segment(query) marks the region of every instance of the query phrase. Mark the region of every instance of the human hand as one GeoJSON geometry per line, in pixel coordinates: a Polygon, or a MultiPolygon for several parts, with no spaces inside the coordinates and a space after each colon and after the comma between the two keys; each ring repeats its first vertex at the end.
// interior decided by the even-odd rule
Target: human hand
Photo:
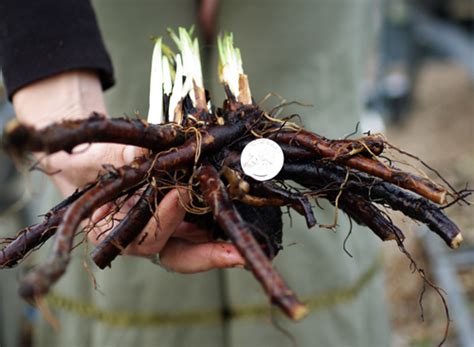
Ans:
{"type": "MultiPolygon", "coordinates": [[[[179,202],[177,190],[172,190],[163,199],[157,209],[155,217],[151,219],[142,233],[148,235],[143,242],[135,241],[125,250],[125,254],[149,256],[159,253],[161,264],[170,270],[185,273],[205,271],[215,268],[231,267],[244,265],[244,261],[233,245],[214,242],[210,239],[207,231],[198,229],[195,225],[183,221],[185,211],[179,202]]],[[[13,102],[18,119],[23,123],[39,128],[59,120],[85,118],[93,111],[106,114],[106,109],[99,79],[94,72],[77,70],[63,73],[34,83],[18,91],[13,97],[13,102]]],[[[99,144],[86,144],[76,147],[72,154],[61,152],[42,158],[42,154],[38,155],[42,169],[53,174],[49,176],[64,196],[69,196],[75,190],[96,179],[99,172],[103,171],[102,164],[109,164],[119,167],[131,162],[135,157],[145,154],[144,150],[136,147],[114,144],[99,144]]],[[[89,233],[89,240],[95,244],[99,243],[108,233],[104,232],[110,228],[107,222],[98,223],[113,211],[111,205],[106,205],[96,211],[92,217],[92,223],[97,224],[89,233]]],[[[113,218],[120,220],[135,203],[132,197],[113,218]]],[[[137,240],[144,239],[139,235],[137,240]]]]}

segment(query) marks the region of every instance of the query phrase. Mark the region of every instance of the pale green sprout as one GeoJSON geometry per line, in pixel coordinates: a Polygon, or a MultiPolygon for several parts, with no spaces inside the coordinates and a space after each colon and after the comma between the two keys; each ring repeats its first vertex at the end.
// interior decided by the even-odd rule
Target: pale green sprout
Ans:
{"type": "Polygon", "coordinates": [[[185,89],[180,93],[183,97],[189,93],[194,106],[197,106],[196,101],[198,98],[194,85],[196,85],[203,93],[204,89],[201,62],[199,52],[199,44],[197,38],[192,39],[193,27],[188,31],[184,28],[180,27],[177,35],[173,30],[168,29],[170,36],[180,51],[182,60],[183,73],[185,77],[185,81],[183,85],[185,89]]]}
{"type": "Polygon", "coordinates": [[[233,33],[224,33],[224,36],[219,35],[218,40],[219,66],[219,78],[222,84],[226,84],[237,100],[240,93],[239,88],[239,80],[241,75],[244,75],[240,50],[234,46],[233,37],[233,33]]]}
{"type": "Polygon", "coordinates": [[[171,67],[173,67],[175,63],[174,60],[175,53],[173,51],[169,46],[164,43],[162,43],[162,52],[169,62],[171,67]]]}
{"type": "Polygon", "coordinates": [[[150,84],[150,96],[148,118],[149,123],[162,123],[166,120],[163,110],[163,95],[170,95],[167,119],[177,122],[181,121],[175,118],[180,116],[177,108],[180,102],[189,94],[194,106],[204,108],[209,107],[205,102],[205,95],[199,51],[199,44],[197,38],[192,39],[193,27],[188,31],[180,26],[177,35],[173,30],[168,29],[169,35],[179,49],[179,53],[175,54],[168,46],[163,43],[161,38],[156,39],[152,59],[152,64],[150,84]],[[197,100],[201,100],[199,106],[197,100]]]}

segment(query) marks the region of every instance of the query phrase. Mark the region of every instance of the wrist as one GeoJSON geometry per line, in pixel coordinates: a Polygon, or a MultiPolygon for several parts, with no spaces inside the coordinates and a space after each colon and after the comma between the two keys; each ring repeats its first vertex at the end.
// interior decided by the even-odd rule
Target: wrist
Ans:
{"type": "Polygon", "coordinates": [[[74,70],[55,75],[28,85],[16,92],[13,96],[13,103],[16,114],[20,122],[39,128],[46,126],[54,122],[66,119],[75,119],[86,118],[94,111],[106,114],[106,108],[100,81],[96,73],[92,71],[84,70],[74,70]]]}

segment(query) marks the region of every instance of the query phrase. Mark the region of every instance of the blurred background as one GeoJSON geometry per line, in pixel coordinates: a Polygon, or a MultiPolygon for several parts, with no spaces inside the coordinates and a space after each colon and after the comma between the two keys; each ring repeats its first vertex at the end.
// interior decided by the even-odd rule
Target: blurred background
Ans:
{"type": "MultiPolygon", "coordinates": [[[[390,142],[418,156],[441,173],[457,189],[472,188],[474,173],[474,0],[393,0],[383,2],[379,41],[374,61],[370,63],[370,77],[366,82],[366,93],[363,98],[367,109],[361,121],[362,131],[383,131],[390,142]]],[[[406,247],[435,282],[446,291],[452,324],[446,346],[474,347],[474,220],[472,207],[454,205],[445,211],[461,227],[465,240],[462,246],[454,251],[448,249],[426,229],[396,215],[391,216],[399,220],[407,236],[406,247]]],[[[446,319],[442,303],[434,291],[428,289],[423,298],[424,322],[420,317],[418,301],[423,289],[423,280],[409,269],[409,260],[391,242],[383,245],[387,287],[387,299],[390,304],[393,336],[390,346],[431,346],[436,344],[443,335],[446,319]]],[[[13,163],[0,151],[0,237],[12,236],[22,227],[36,222],[28,203],[28,183],[15,169],[13,163]]],[[[18,269],[0,271],[0,346],[30,346],[29,334],[36,312],[21,301],[16,293],[18,269]]],[[[0,128],[14,116],[13,109],[6,99],[0,76],[0,128]]]]}
{"type": "MultiPolygon", "coordinates": [[[[420,1],[390,1],[386,2],[380,39],[376,79],[367,101],[368,108],[381,116],[386,126],[386,136],[390,142],[418,156],[441,173],[458,190],[468,185],[472,188],[474,173],[474,2],[470,0],[424,0],[420,1]]],[[[474,346],[474,217],[472,207],[455,205],[444,211],[460,226],[465,240],[462,246],[454,251],[448,249],[424,227],[406,221],[407,248],[435,282],[446,291],[452,325],[446,346],[474,346]]],[[[388,295],[394,332],[392,346],[432,346],[437,344],[444,331],[446,319],[444,310],[438,295],[432,290],[427,290],[423,298],[424,322],[420,319],[418,300],[423,289],[423,283],[416,274],[408,271],[409,261],[392,245],[385,243],[384,254],[388,295]]]]}

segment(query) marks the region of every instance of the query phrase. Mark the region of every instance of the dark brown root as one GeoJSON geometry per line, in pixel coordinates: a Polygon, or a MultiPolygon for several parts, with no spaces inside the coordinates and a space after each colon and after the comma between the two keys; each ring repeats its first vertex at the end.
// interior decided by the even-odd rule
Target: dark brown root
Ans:
{"type": "Polygon", "coordinates": [[[63,217],[68,206],[75,201],[91,188],[92,188],[92,185],[88,185],[83,190],[77,191],[50,210],[44,217],[44,222],[26,228],[22,230],[17,234],[16,238],[0,251],[0,268],[9,268],[14,266],[29,253],[45,242],[52,236],[54,235],[63,217]]]}
{"type": "Polygon", "coordinates": [[[365,144],[350,150],[351,147],[340,147],[328,144],[316,135],[303,130],[297,133],[280,132],[273,136],[276,141],[291,144],[301,145],[317,154],[322,158],[342,163],[347,166],[377,177],[401,187],[412,191],[433,201],[441,204],[445,202],[446,196],[446,190],[426,178],[416,176],[406,172],[390,167],[382,162],[359,154],[360,147],[365,148],[365,144]]]}
{"type": "Polygon", "coordinates": [[[58,226],[62,219],[66,209],[64,208],[54,213],[47,213],[43,222],[26,228],[20,231],[15,239],[0,251],[0,268],[10,268],[16,265],[30,252],[49,239],[55,233],[58,226]]]}
{"type": "Polygon", "coordinates": [[[71,153],[74,147],[80,144],[98,142],[117,143],[138,146],[156,151],[166,149],[183,143],[185,138],[184,131],[178,126],[172,124],[160,125],[147,124],[144,120],[123,118],[108,119],[104,116],[94,112],[89,118],[78,120],[68,120],[61,123],[52,125],[40,130],[36,130],[32,127],[23,125],[14,120],[9,123],[5,130],[5,136],[4,148],[13,155],[21,156],[26,152],[43,152],[47,154],[63,151],[71,153]]]}
{"type": "MultiPolygon", "coordinates": [[[[379,204],[389,206],[391,209],[400,211],[411,218],[426,224],[429,228],[440,236],[450,247],[455,248],[459,246],[461,235],[459,228],[445,215],[441,209],[424,198],[416,196],[380,179],[372,178],[366,175],[353,171],[346,185],[346,189],[360,196],[369,201],[379,204]]],[[[336,164],[316,161],[312,163],[286,163],[279,177],[283,179],[291,178],[308,187],[326,187],[331,184],[336,190],[344,180],[345,170],[336,164]]]]}
{"type": "MultiPolygon", "coordinates": [[[[397,238],[404,240],[405,238],[402,231],[383,215],[377,207],[361,197],[351,193],[345,192],[340,196],[338,206],[358,224],[367,226],[370,229],[383,241],[393,240],[397,238]]],[[[333,199],[329,200],[332,202],[333,199]]]]}
{"type": "Polygon", "coordinates": [[[274,303],[278,305],[288,316],[295,320],[302,319],[308,312],[307,306],[301,303],[273,267],[253,237],[245,222],[234,207],[218,174],[214,167],[210,165],[204,165],[198,170],[198,175],[203,196],[206,202],[210,205],[215,219],[222,229],[227,232],[228,236],[245,259],[248,267],[263,286],[266,292],[274,303]]]}
{"type": "Polygon", "coordinates": [[[143,169],[149,162],[145,162],[137,168],[128,165],[118,169],[114,172],[110,172],[103,176],[95,186],[91,188],[68,207],[58,228],[52,252],[48,261],[42,266],[35,269],[25,276],[20,285],[20,294],[27,299],[33,299],[47,293],[49,289],[64,273],[70,260],[70,254],[73,244],[74,237],[77,229],[82,220],[86,219],[93,213],[95,209],[110,201],[114,200],[123,194],[132,187],[137,187],[145,179],[147,171],[143,169]]]}
{"type": "MultiPolygon", "coordinates": [[[[156,192],[153,186],[149,185],[140,198],[134,206],[113,230],[91,253],[91,257],[96,265],[103,270],[106,266],[111,266],[111,262],[139,235],[151,218],[156,208],[157,201],[155,200],[156,192]]],[[[161,198],[163,196],[161,192],[157,191],[161,198]]]]}

